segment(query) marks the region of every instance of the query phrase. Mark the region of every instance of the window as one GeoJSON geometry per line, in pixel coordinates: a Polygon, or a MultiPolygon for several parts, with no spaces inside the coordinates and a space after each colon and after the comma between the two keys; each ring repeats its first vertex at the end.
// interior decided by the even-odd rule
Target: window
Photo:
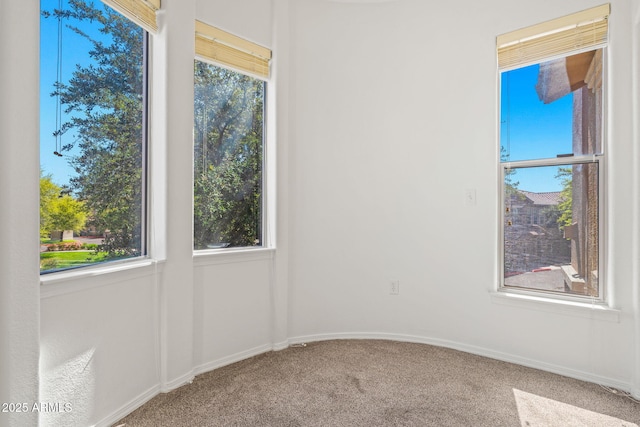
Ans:
{"type": "Polygon", "coordinates": [[[142,9],[151,10],[142,21],[137,18],[141,9],[133,6],[141,1],[104,0],[110,7],[97,0],[41,0],[40,147],[41,176],[40,181],[40,272],[47,273],[146,255],[146,144],[147,32],[137,24],[155,28],[155,9],[145,4],[142,9]],[[135,18],[136,23],[119,13],[135,18]],[[135,8],[138,12],[129,14],[135,8]]]}
{"type": "Polygon", "coordinates": [[[602,173],[605,157],[603,139],[603,74],[606,62],[605,46],[607,38],[609,5],[599,7],[498,37],[498,59],[500,71],[500,158],[502,206],[502,289],[518,289],[560,295],[579,296],[602,299],[601,263],[602,173]]]}
{"type": "Polygon", "coordinates": [[[200,250],[239,247],[259,247],[265,245],[264,230],[265,217],[264,200],[264,174],[265,82],[261,79],[268,76],[268,59],[271,51],[199,22],[196,26],[196,51],[200,59],[195,60],[194,69],[194,250],[200,250]]]}

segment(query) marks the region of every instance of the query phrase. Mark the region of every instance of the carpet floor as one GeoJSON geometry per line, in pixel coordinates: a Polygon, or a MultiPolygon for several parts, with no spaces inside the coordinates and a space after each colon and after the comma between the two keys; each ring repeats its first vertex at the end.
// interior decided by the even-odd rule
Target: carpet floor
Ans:
{"type": "Polygon", "coordinates": [[[412,343],[376,340],[336,340],[311,343],[303,347],[292,347],[282,351],[267,353],[197,376],[192,383],[165,394],[158,395],[115,425],[128,427],[165,426],[418,426],[594,426],[640,427],[640,403],[620,392],[616,393],[597,385],[526,367],[436,346],[412,343]]]}

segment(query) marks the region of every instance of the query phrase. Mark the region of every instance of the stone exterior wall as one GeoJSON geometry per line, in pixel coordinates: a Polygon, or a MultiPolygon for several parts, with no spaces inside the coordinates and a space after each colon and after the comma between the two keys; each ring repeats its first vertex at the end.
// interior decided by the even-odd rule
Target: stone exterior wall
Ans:
{"type": "Polygon", "coordinates": [[[551,266],[560,266],[571,262],[571,242],[564,237],[557,224],[557,205],[536,205],[519,193],[516,193],[507,198],[505,208],[506,212],[504,228],[505,276],[509,276],[551,266]]]}
{"type": "MultiPolygon", "coordinates": [[[[598,198],[599,189],[597,164],[584,164],[573,166],[573,186],[572,190],[573,220],[576,232],[571,241],[571,264],[580,278],[586,282],[586,294],[597,296],[598,291],[599,261],[599,202],[598,198]]],[[[602,61],[602,53],[595,55],[591,67],[593,71],[587,85],[574,92],[573,143],[573,151],[575,155],[602,153],[602,81],[601,77],[602,61]]]]}

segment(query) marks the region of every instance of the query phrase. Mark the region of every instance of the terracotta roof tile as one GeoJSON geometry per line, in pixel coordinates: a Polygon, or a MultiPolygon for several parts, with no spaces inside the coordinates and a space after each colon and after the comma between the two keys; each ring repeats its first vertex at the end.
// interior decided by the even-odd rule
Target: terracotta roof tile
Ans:
{"type": "Polygon", "coordinates": [[[545,192],[537,193],[524,191],[520,190],[521,193],[528,199],[532,201],[534,205],[547,205],[545,206],[556,205],[560,203],[561,197],[561,192],[545,192]]]}

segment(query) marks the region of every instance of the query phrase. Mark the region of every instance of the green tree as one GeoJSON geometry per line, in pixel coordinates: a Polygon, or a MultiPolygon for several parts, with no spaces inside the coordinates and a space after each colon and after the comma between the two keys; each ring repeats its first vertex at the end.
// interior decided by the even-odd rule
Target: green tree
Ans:
{"type": "MultiPolygon", "coordinates": [[[[521,196],[518,190],[519,185],[519,181],[514,181],[514,177],[517,172],[515,169],[506,169],[505,172],[504,183],[505,181],[505,194],[509,196],[516,194],[521,196]]],[[[509,157],[507,154],[505,147],[501,146],[500,149],[500,158],[501,162],[507,162],[509,157]]]]}
{"type": "Polygon", "coordinates": [[[40,237],[44,238],[49,237],[52,231],[67,230],[79,231],[84,227],[87,217],[86,209],[83,202],[76,200],[68,194],[65,194],[64,190],[53,182],[51,175],[40,176],[40,237]]]}
{"type": "Polygon", "coordinates": [[[264,82],[233,71],[195,61],[195,84],[194,219],[194,247],[201,250],[212,244],[223,244],[231,246],[251,246],[260,241],[261,235],[263,110],[264,82]]]}
{"type": "Polygon", "coordinates": [[[99,8],[80,0],[68,0],[68,9],[43,12],[43,16],[63,19],[69,28],[89,41],[92,47],[89,53],[91,63],[85,66],[77,65],[69,82],[57,82],[53,96],[59,96],[66,113],[72,117],[56,132],[61,135],[70,132],[74,132],[73,142],[62,147],[62,152],[68,152],[76,146],[78,154],[72,157],[70,162],[77,174],[70,182],[71,188],[90,213],[89,223],[101,231],[110,230],[99,249],[114,257],[139,255],[142,247],[143,182],[142,178],[143,148],[143,84],[143,54],[146,37],[144,31],[118,13],[105,6],[99,8]],[[99,35],[93,36],[79,27],[78,22],[92,23],[99,31],[99,35]]]}
{"type": "Polygon", "coordinates": [[[83,229],[87,218],[87,214],[85,208],[84,203],[73,199],[70,195],[66,194],[53,200],[50,210],[51,226],[53,230],[72,230],[77,232],[83,229]]]}
{"type": "Polygon", "coordinates": [[[41,172],[40,181],[40,238],[47,238],[54,229],[52,222],[51,212],[53,211],[53,205],[57,200],[62,190],[62,188],[55,184],[52,180],[51,175],[43,176],[41,172]]]}
{"type": "Polygon", "coordinates": [[[573,216],[572,197],[573,193],[572,184],[573,172],[571,167],[559,167],[558,172],[555,178],[561,180],[562,188],[558,207],[560,214],[557,220],[558,225],[562,230],[566,226],[571,225],[573,220],[573,216]]]}

